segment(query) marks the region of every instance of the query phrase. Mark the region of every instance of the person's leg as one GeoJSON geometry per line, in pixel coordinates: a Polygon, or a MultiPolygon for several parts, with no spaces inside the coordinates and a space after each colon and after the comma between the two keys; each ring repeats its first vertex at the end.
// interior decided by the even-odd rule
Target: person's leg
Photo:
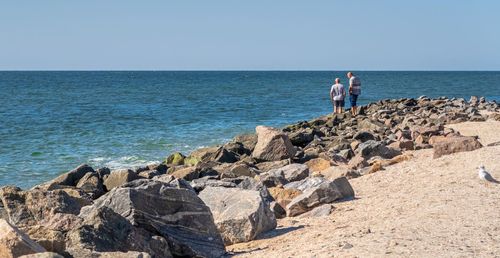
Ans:
{"type": "Polygon", "coordinates": [[[351,94],[349,95],[349,99],[351,106],[351,107],[350,111],[353,116],[353,95],[351,94]]]}
{"type": "Polygon", "coordinates": [[[355,116],[357,115],[357,101],[358,95],[352,95],[351,105],[352,107],[352,115],[355,116]]]}

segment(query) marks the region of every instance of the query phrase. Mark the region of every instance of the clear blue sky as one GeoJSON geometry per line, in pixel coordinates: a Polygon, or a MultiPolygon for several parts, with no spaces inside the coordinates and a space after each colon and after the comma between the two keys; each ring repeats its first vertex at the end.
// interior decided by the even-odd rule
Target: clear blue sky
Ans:
{"type": "Polygon", "coordinates": [[[283,0],[219,1],[165,0],[159,1],[96,0],[74,1],[62,0],[34,1],[15,0],[0,2],[0,70],[290,70],[500,70],[500,0],[425,0],[413,1],[391,0],[299,1],[283,0]]]}

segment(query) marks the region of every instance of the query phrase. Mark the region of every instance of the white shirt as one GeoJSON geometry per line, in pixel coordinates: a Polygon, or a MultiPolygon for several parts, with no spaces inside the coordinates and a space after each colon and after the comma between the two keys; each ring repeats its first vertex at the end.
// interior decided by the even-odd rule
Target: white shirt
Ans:
{"type": "Polygon", "coordinates": [[[345,92],[344,86],[341,84],[333,84],[331,88],[330,95],[333,96],[333,100],[335,101],[339,101],[344,99],[346,93],[345,92]]]}

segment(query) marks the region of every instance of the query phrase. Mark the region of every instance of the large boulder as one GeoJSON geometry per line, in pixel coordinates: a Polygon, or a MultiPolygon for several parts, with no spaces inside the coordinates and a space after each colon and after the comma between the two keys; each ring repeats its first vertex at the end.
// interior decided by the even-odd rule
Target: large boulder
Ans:
{"type": "MultiPolygon", "coordinates": [[[[148,231],[135,226],[129,221],[121,215],[115,212],[111,208],[104,206],[99,206],[91,209],[80,215],[83,221],[80,225],[68,232],[65,252],[71,257],[77,258],[92,257],[101,257],[102,253],[110,253],[136,251],[145,251],[157,257],[172,257],[168,243],[163,237],[154,235],[148,231]]],[[[113,256],[116,257],[128,257],[126,256],[113,256]]]]}
{"type": "Polygon", "coordinates": [[[29,238],[29,237],[14,226],[9,223],[4,219],[0,219],[0,257],[5,258],[13,258],[25,255],[41,252],[47,251],[41,246],[29,238]]]}
{"type": "Polygon", "coordinates": [[[286,206],[287,216],[291,216],[291,217],[299,215],[311,210],[314,208],[323,204],[331,203],[337,200],[344,198],[350,198],[354,197],[354,192],[352,188],[345,177],[337,180],[331,181],[325,181],[314,187],[310,188],[306,190],[300,195],[295,198],[286,206]]]}
{"type": "MultiPolygon", "coordinates": [[[[162,250],[168,247],[172,256],[186,256],[221,257],[225,252],[224,244],[215,224],[210,210],[197,195],[194,191],[186,189],[173,187],[161,181],[141,179],[115,188],[110,192],[96,200],[94,204],[83,208],[79,216],[89,222],[70,233],[76,246],[81,246],[92,251],[125,251],[116,245],[123,241],[127,243],[144,243],[136,240],[149,239],[144,248],[151,250],[162,250]],[[102,227],[94,227],[95,221],[102,221],[102,227]],[[115,250],[107,250],[108,246],[116,248],[115,250]],[[165,248],[156,248],[160,245],[165,248]],[[105,230],[100,232],[95,230],[105,230]],[[121,240],[117,240],[120,236],[121,240]]],[[[156,254],[160,257],[165,257],[165,254],[156,254]]],[[[141,251],[141,248],[135,248],[135,251],[141,251]]]]}
{"type": "Polygon", "coordinates": [[[21,228],[25,227],[34,226],[40,223],[40,221],[48,219],[58,213],[78,214],[83,205],[89,205],[89,201],[77,196],[72,196],[64,189],[60,189],[49,191],[35,189],[24,191],[17,187],[6,186],[8,187],[0,188],[0,196],[1,206],[3,207],[6,219],[11,223],[21,228]]]}
{"type": "Polygon", "coordinates": [[[279,130],[274,128],[262,126],[257,126],[256,131],[258,136],[258,140],[252,154],[252,157],[258,160],[265,161],[277,161],[294,157],[296,150],[287,135],[279,130]]]}
{"type": "Polygon", "coordinates": [[[137,179],[139,179],[139,177],[133,170],[127,169],[120,169],[112,171],[104,180],[104,185],[108,191],[113,189],[114,188],[137,179]]]}
{"type": "Polygon", "coordinates": [[[207,187],[198,195],[210,208],[213,214],[217,226],[226,244],[231,244],[253,240],[261,233],[274,229],[277,224],[273,211],[270,210],[269,203],[264,200],[258,191],[235,188],[207,187]]]}
{"type": "Polygon", "coordinates": [[[483,147],[481,143],[474,137],[447,137],[445,140],[438,142],[433,145],[434,155],[433,153],[433,158],[438,158],[442,156],[450,154],[459,152],[472,151],[483,147]]]}

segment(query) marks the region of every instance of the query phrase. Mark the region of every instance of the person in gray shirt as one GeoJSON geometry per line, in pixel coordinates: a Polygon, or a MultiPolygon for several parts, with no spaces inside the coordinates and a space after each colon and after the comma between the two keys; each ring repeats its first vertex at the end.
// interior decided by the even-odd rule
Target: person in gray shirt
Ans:
{"type": "Polygon", "coordinates": [[[351,106],[351,114],[354,116],[358,115],[357,114],[357,101],[358,97],[361,93],[361,83],[359,78],[355,76],[352,72],[347,72],[347,76],[349,79],[349,95],[351,106]]]}

